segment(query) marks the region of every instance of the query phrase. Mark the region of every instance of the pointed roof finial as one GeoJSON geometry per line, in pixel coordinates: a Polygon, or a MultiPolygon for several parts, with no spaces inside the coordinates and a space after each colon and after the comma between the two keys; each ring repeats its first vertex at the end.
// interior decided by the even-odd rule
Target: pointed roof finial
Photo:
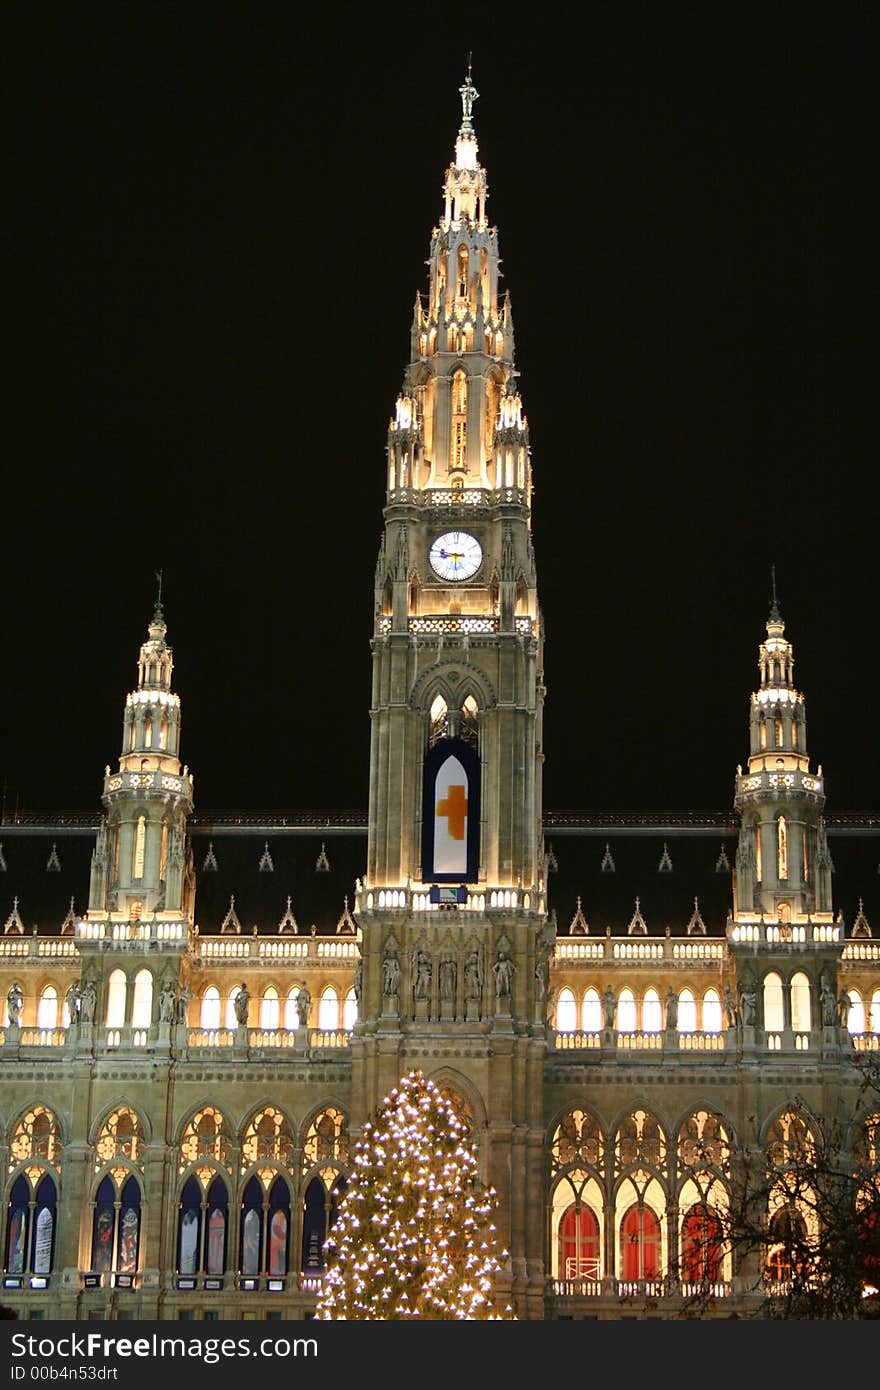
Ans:
{"type": "Polygon", "coordinates": [[[775,563],[771,565],[771,599],[769,620],[775,622],[781,622],[782,618],[779,606],[776,585],[776,578],[775,563]]]}
{"type": "Polygon", "coordinates": [[[460,135],[472,135],[474,131],[472,120],[472,114],[473,102],[478,98],[479,94],[472,80],[471,69],[472,71],[471,54],[469,51],[466,79],[459,89],[462,102],[463,117],[460,135]]]}
{"type": "Polygon", "coordinates": [[[163,617],[162,600],[162,592],[163,570],[159,569],[155,573],[157,584],[157,591],[154,612],[154,621],[162,621],[163,617]]]}

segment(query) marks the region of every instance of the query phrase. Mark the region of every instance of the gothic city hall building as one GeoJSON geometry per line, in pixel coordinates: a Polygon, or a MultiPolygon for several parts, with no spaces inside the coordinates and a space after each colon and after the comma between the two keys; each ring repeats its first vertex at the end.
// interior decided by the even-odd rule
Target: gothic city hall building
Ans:
{"type": "Polygon", "coordinates": [[[873,1118],[860,1099],[860,1059],[880,1047],[880,950],[862,906],[844,916],[834,893],[877,869],[868,821],[826,814],[823,770],[808,750],[805,695],[795,686],[793,646],[777,599],[755,617],[758,679],[743,671],[743,755],[729,812],[716,816],[575,817],[543,808],[544,626],[532,529],[533,459],[514,359],[514,328],[473,120],[476,91],[469,75],[461,89],[463,113],[429,250],[427,294],[416,295],[408,363],[389,425],[382,537],[375,572],[369,759],[369,806],[362,816],[199,814],[163,605],[158,601],[139,654],[94,815],[5,814],[0,829],[1,1146],[3,1303],[20,1318],[310,1318],[321,1286],[326,1241],[352,1174],[354,1142],[401,1074],[418,1067],[455,1102],[477,1146],[482,1178],[496,1188],[506,1296],[521,1319],[680,1317],[695,1287],[710,1289],[699,1316],[745,1314],[784,1271],[738,1256],[712,1235],[729,1200],[740,1146],[784,1153],[796,1116],[846,1117],[852,1143],[873,1118]]]}

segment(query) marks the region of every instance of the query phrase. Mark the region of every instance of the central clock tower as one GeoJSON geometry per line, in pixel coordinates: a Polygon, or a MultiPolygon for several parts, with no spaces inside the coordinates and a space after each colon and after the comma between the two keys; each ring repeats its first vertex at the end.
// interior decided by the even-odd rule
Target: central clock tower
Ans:
{"type": "Polygon", "coordinates": [[[542,1060],[544,1055],[547,963],[553,935],[547,916],[541,794],[543,682],[543,636],[531,529],[532,475],[528,429],[517,378],[510,296],[501,292],[498,231],[487,222],[487,178],[479,159],[472,112],[478,94],[469,73],[460,90],[463,116],[443,189],[443,213],[431,236],[427,296],[416,295],[409,362],[389,426],[384,522],[375,574],[368,851],[366,870],[355,896],[363,950],[360,1017],[352,1039],[354,1093],[375,1105],[410,1065],[447,1082],[480,1133],[484,1173],[501,1195],[500,1230],[511,1252],[512,1293],[523,1308],[544,1298],[540,1214],[528,1208],[524,1194],[540,1185],[542,1060]]]}

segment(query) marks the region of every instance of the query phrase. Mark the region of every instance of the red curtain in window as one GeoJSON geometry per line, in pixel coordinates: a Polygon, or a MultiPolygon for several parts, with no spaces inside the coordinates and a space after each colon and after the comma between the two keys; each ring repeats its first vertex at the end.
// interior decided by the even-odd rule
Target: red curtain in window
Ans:
{"type": "Polygon", "coordinates": [[[682,1224],[681,1249],[681,1271],[683,1280],[694,1283],[717,1283],[721,1277],[721,1253],[722,1231],[720,1219],[711,1209],[696,1203],[687,1211],[682,1224]]]}
{"type": "Polygon", "coordinates": [[[661,1239],[659,1219],[650,1207],[634,1205],[625,1214],[621,1223],[620,1240],[621,1245],[620,1276],[623,1280],[654,1279],[659,1277],[661,1239]]]}
{"type": "Polygon", "coordinates": [[[600,1252],[599,1225],[594,1212],[587,1205],[581,1205],[579,1212],[573,1203],[561,1216],[558,1229],[560,1277],[565,1279],[586,1278],[600,1278],[599,1256],[600,1252]]]}

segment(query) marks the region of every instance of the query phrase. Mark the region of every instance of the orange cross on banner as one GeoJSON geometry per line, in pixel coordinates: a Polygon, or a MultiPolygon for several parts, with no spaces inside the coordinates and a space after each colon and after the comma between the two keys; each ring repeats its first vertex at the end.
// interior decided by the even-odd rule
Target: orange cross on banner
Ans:
{"type": "Polygon", "coordinates": [[[446,816],[450,838],[456,840],[463,840],[465,831],[465,819],[468,807],[468,801],[465,795],[465,787],[461,785],[450,785],[445,798],[436,805],[436,816],[446,816]]]}

